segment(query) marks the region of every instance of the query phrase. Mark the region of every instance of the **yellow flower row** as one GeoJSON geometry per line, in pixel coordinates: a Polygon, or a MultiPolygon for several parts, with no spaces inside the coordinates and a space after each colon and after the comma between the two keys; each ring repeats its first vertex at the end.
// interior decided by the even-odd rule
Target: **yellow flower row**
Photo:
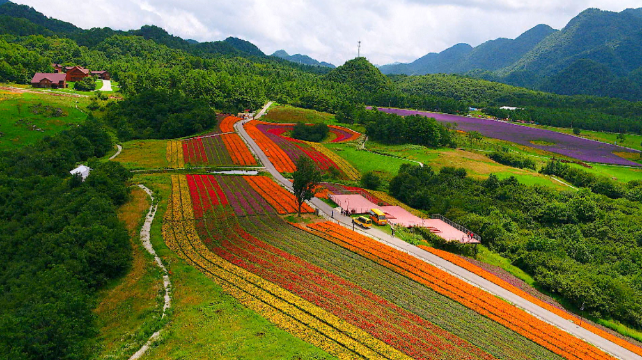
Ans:
{"type": "Polygon", "coordinates": [[[229,293],[249,308],[257,312],[278,326],[298,337],[342,359],[362,358],[377,359],[408,359],[410,358],[362,330],[349,324],[324,310],[276,285],[226,261],[208,250],[201,241],[194,226],[189,191],[185,177],[181,175],[172,175],[173,194],[163,227],[163,234],[169,247],[195,266],[202,270],[229,293]]]}
{"type": "Polygon", "coordinates": [[[185,165],[183,155],[182,141],[177,141],[171,140],[167,142],[166,158],[169,167],[174,168],[184,168],[185,165]]]}
{"type": "Polygon", "coordinates": [[[361,176],[360,172],[355,168],[351,164],[331,150],[319,143],[309,142],[305,142],[305,143],[324,155],[334,162],[338,167],[339,165],[341,171],[345,173],[349,180],[359,180],[361,176]]]}

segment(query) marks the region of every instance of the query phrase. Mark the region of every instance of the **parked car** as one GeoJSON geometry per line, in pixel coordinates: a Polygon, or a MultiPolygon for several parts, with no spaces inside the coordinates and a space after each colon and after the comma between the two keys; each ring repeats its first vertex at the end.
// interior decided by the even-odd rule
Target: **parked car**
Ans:
{"type": "Polygon", "coordinates": [[[372,221],[368,218],[364,216],[360,216],[358,217],[353,219],[352,222],[364,228],[365,229],[369,229],[372,225],[372,221]]]}

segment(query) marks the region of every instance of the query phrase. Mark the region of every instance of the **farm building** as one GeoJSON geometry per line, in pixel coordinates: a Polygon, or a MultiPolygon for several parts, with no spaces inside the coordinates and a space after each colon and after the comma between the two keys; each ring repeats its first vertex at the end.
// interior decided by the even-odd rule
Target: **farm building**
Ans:
{"type": "Polygon", "coordinates": [[[69,172],[73,175],[79,174],[81,175],[83,182],[88,177],[92,169],[87,166],[83,165],[81,165],[69,172]]]}
{"type": "Polygon", "coordinates": [[[75,67],[67,68],[68,69],[66,73],[66,81],[71,82],[76,82],[81,80],[86,77],[90,76],[90,71],[80,66],[73,66],[75,67]]]}
{"type": "Polygon", "coordinates": [[[99,79],[106,80],[110,80],[110,76],[109,72],[105,71],[91,71],[91,75],[94,76],[98,77],[99,79]]]}
{"type": "Polygon", "coordinates": [[[54,88],[54,89],[67,87],[66,78],[66,74],[62,73],[36,73],[32,79],[31,83],[33,87],[42,88],[54,88]]]}

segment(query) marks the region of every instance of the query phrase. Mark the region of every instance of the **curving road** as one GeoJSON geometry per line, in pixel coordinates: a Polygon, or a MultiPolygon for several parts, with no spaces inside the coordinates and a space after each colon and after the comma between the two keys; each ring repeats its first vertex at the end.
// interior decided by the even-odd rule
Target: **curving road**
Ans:
{"type": "MultiPolygon", "coordinates": [[[[549,311],[518,296],[483,278],[430,253],[389,235],[377,229],[371,228],[367,232],[359,230],[359,232],[387,245],[404,252],[439,268],[469,283],[503,299],[528,312],[538,318],[592,344],[615,357],[622,359],[642,360],[642,357],[567,320],[549,311]]],[[[235,129],[246,142],[265,167],[283,186],[292,191],[292,183],[278,172],[274,166],[252,138],[248,135],[243,126],[248,120],[235,123],[235,129]]],[[[309,201],[325,216],[348,228],[352,229],[352,221],[350,217],[344,216],[319,199],[315,198],[309,201]]]]}

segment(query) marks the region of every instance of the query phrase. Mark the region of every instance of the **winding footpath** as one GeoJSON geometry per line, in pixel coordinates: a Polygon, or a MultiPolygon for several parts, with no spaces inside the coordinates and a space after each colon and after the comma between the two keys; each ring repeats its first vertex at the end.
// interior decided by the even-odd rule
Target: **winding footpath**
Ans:
{"type": "Polygon", "coordinates": [[[116,143],[117,151],[114,155],[109,158],[109,160],[112,160],[117,157],[121,153],[123,148],[122,147],[121,145],[117,144],[116,143]]]}
{"type": "MultiPolygon", "coordinates": [[[[155,261],[162,271],[163,275],[163,285],[165,290],[163,311],[161,319],[165,318],[167,313],[171,306],[171,298],[170,294],[171,288],[171,283],[168,272],[161,260],[156,253],[150,239],[150,234],[151,226],[157,210],[157,206],[154,202],[153,192],[143,185],[137,185],[148,194],[152,203],[148,212],[144,223],[141,229],[140,236],[141,241],[146,250],[153,256],[155,261]]],[[[162,328],[152,334],[146,343],[133,355],[128,360],[135,360],[140,358],[160,336],[164,328],[162,328]]]]}
{"type": "MultiPolygon", "coordinates": [[[[377,229],[372,228],[367,231],[357,230],[361,233],[398,250],[402,251],[443,270],[467,282],[503,299],[524,310],[536,317],[569,333],[583,340],[620,359],[642,360],[642,357],[584,328],[518,296],[511,292],[483,278],[433,254],[400,240],[377,229]]],[[[236,130],[267,169],[283,186],[292,191],[292,183],[278,172],[254,140],[248,135],[243,126],[250,120],[237,122],[234,126],[236,130]]],[[[323,216],[351,229],[353,228],[351,217],[344,216],[324,202],[317,198],[313,198],[310,202],[323,216]]],[[[263,113],[271,103],[267,104],[259,114],[263,113]]]]}

